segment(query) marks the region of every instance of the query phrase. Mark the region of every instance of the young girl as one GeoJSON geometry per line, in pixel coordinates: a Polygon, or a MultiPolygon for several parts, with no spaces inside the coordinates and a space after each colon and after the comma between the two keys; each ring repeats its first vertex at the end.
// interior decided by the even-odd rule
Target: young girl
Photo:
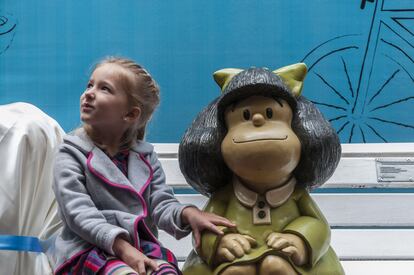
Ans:
{"type": "Polygon", "coordinates": [[[157,227],[164,230],[178,239],[187,235],[192,228],[197,246],[200,242],[200,232],[206,229],[218,234],[223,234],[216,225],[235,226],[229,221],[213,214],[205,213],[190,205],[182,205],[176,200],[170,187],[166,186],[164,173],[151,144],[143,141],[146,125],[159,101],[159,88],[149,73],[139,65],[130,60],[121,58],[106,58],[95,67],[85,91],[80,98],[80,114],[83,126],[65,137],[56,159],[54,171],[54,190],[64,226],[55,243],[55,274],[180,274],[174,255],[157,241],[157,227]]]}

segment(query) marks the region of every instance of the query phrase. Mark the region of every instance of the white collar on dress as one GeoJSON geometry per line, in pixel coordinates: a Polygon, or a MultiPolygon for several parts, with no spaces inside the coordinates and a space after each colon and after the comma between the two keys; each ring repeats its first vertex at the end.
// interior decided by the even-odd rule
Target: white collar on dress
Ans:
{"type": "MultiPolygon", "coordinates": [[[[266,202],[273,208],[277,207],[281,205],[289,199],[294,190],[296,183],[296,179],[292,176],[288,181],[281,186],[271,190],[267,191],[264,195],[266,202]]],[[[233,182],[235,195],[242,205],[251,208],[256,204],[260,196],[261,195],[249,189],[238,180],[237,176],[233,182]]]]}

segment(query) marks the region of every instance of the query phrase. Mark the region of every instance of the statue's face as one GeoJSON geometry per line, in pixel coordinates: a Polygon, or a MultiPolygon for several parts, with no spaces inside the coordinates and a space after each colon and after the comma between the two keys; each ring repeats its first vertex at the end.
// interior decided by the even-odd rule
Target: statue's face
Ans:
{"type": "Polygon", "coordinates": [[[300,158],[301,146],[299,139],[292,130],[291,125],[293,115],[292,110],[286,101],[281,99],[277,100],[269,97],[259,96],[253,96],[228,107],[225,112],[225,120],[228,131],[221,145],[223,157],[228,167],[246,184],[253,190],[261,193],[279,186],[283,184],[291,175],[298,163],[300,158]]]}

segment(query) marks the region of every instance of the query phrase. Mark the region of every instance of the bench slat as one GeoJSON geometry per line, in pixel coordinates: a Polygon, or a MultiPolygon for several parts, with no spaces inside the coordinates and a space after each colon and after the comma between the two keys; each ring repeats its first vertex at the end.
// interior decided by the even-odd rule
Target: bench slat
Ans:
{"type": "MultiPolygon", "coordinates": [[[[332,227],[387,227],[396,228],[403,227],[414,228],[414,194],[408,193],[365,193],[361,194],[327,193],[314,193],[311,194],[332,227]]],[[[180,202],[194,204],[200,208],[202,208],[208,199],[200,194],[177,194],[176,196],[180,202]]]]}
{"type": "MultiPolygon", "coordinates": [[[[343,267],[346,274],[351,275],[365,275],[369,274],[382,275],[388,275],[392,274],[401,275],[412,275],[414,268],[414,261],[340,261],[343,267]]],[[[182,260],[179,265],[181,269],[184,263],[182,260]]]]}
{"type": "MultiPolygon", "coordinates": [[[[408,157],[414,161],[414,143],[396,143],[392,144],[342,144],[342,156],[339,164],[334,174],[321,188],[376,188],[380,187],[403,188],[414,188],[414,182],[378,182],[376,171],[376,159],[381,158],[388,158],[406,160],[408,157]]],[[[155,148],[158,153],[159,157],[167,176],[168,183],[173,186],[188,186],[180,171],[177,159],[178,144],[171,143],[169,144],[155,144],[155,148]]]]}
{"type": "Polygon", "coordinates": [[[365,275],[369,274],[382,275],[388,275],[392,274],[399,275],[412,275],[414,268],[414,261],[341,261],[341,262],[346,274],[353,275],[365,275]]]}
{"type": "MultiPolygon", "coordinates": [[[[378,182],[376,171],[376,158],[342,158],[340,161],[338,166],[331,178],[323,185],[319,188],[399,188],[414,188],[414,182],[378,182]]],[[[179,165],[177,159],[171,158],[159,158],[167,177],[168,184],[173,186],[180,187],[188,186],[179,168],[179,165]]],[[[405,158],[397,158],[400,159],[407,159],[405,158]]]]}

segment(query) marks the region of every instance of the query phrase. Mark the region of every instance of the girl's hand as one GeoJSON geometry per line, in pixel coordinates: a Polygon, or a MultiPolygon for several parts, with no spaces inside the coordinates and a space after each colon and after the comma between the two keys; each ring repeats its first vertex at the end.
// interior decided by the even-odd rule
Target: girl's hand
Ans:
{"type": "Polygon", "coordinates": [[[182,214],[182,220],[185,224],[189,224],[193,231],[195,243],[196,247],[199,248],[201,241],[201,232],[206,229],[216,234],[221,235],[225,234],[216,226],[219,225],[229,227],[233,227],[237,226],[225,218],[212,213],[201,211],[199,209],[190,206],[183,209],[182,214]]]}
{"type": "Polygon", "coordinates": [[[138,272],[139,275],[146,275],[147,267],[149,267],[155,271],[158,267],[157,262],[149,258],[126,241],[120,237],[117,237],[114,242],[113,246],[113,250],[116,256],[120,258],[124,262],[133,269],[138,272]]]}
{"type": "Polygon", "coordinates": [[[308,257],[306,246],[303,240],[299,237],[293,234],[285,233],[279,233],[273,232],[269,234],[266,240],[268,246],[273,248],[281,252],[291,258],[294,264],[300,266],[304,265],[307,261],[308,257]]]}

